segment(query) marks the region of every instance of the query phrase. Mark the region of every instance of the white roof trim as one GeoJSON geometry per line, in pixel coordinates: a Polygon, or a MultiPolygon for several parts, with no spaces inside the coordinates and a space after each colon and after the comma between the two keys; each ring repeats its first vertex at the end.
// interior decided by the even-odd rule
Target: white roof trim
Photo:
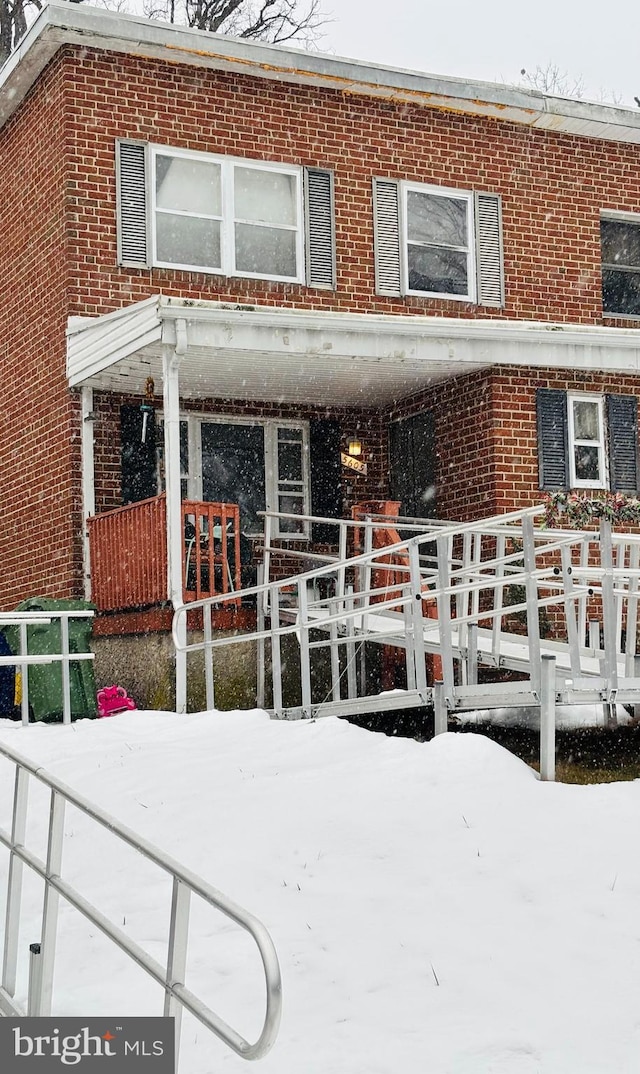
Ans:
{"type": "Polygon", "coordinates": [[[74,318],[68,327],[67,368],[70,387],[88,384],[103,390],[141,391],[148,374],[161,380],[163,351],[177,345],[176,321],[186,324],[186,349],[181,364],[181,393],[186,398],[222,398],[315,404],[383,406],[414,394],[429,384],[491,366],[553,368],[635,374],[640,371],[640,333],[633,329],[492,320],[479,321],[427,316],[392,316],[296,310],[177,299],[158,296],[91,320],[74,318]]]}
{"type": "Polygon", "coordinates": [[[279,45],[254,42],[158,22],[60,0],[50,0],[0,73],[0,127],[13,114],[58,48],[69,43],[192,65],[237,72],[279,81],[325,87],[345,92],[476,115],[599,139],[640,143],[640,111],[550,96],[536,90],[413,72],[279,45]]]}

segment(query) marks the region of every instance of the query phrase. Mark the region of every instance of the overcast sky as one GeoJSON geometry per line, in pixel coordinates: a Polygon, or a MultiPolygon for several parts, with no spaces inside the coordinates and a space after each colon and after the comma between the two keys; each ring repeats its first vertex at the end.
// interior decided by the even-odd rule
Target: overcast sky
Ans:
{"type": "Polygon", "coordinates": [[[320,50],[424,72],[515,84],[521,81],[521,68],[532,72],[553,62],[572,78],[583,78],[585,99],[610,100],[635,108],[634,96],[640,96],[640,5],[639,0],[621,0],[612,7],[594,0],[540,0],[530,4],[519,4],[513,0],[459,0],[455,3],[431,2],[427,0],[322,0],[322,8],[333,17],[319,46],[320,50]]]}

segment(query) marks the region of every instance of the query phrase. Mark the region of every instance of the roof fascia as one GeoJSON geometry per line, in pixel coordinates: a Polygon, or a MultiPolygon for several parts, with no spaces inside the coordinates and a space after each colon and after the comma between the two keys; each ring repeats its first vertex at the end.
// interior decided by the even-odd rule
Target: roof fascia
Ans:
{"type": "Polygon", "coordinates": [[[66,43],[178,63],[240,73],[274,80],[334,89],[342,92],[498,119],[534,127],[600,139],[635,143],[640,142],[640,113],[636,110],[549,96],[538,91],[495,84],[430,75],[278,45],[250,42],[236,38],[172,25],[60,0],[50,0],[0,73],[0,127],[12,115],[55,52],[66,43]]]}

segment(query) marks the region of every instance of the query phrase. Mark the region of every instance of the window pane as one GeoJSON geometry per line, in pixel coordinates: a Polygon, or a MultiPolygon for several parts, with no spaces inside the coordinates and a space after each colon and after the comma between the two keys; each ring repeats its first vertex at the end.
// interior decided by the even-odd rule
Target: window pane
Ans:
{"type": "Polygon", "coordinates": [[[576,440],[600,440],[599,421],[599,411],[598,404],[594,402],[583,400],[573,400],[573,409],[574,435],[576,440]]]}
{"type": "Polygon", "coordinates": [[[269,224],[296,225],[296,189],[297,181],[295,176],[280,173],[249,168],[236,167],[234,171],[235,187],[235,215],[237,219],[269,224]]]}
{"type": "Polygon", "coordinates": [[[194,217],[178,216],[168,213],[156,213],[156,254],[159,261],[175,264],[193,265],[220,269],[220,225],[218,221],[198,219],[194,217]]]}
{"type": "Polygon", "coordinates": [[[438,293],[468,295],[467,256],[464,252],[414,246],[408,246],[409,290],[429,291],[438,293]]]}
{"type": "Polygon", "coordinates": [[[576,445],[574,449],[576,479],[583,481],[600,481],[601,479],[599,456],[599,448],[595,446],[576,445]]]}
{"type": "Polygon", "coordinates": [[[281,443],[278,450],[278,474],[280,482],[287,481],[302,481],[302,457],[301,444],[281,443]]]}
{"type": "Polygon", "coordinates": [[[603,312],[608,312],[631,315],[640,315],[640,273],[604,269],[603,274],[603,312]]]}
{"type": "Polygon", "coordinates": [[[292,278],[297,277],[296,254],[296,232],[243,224],[236,224],[235,232],[236,240],[236,271],[292,278]]]}
{"type": "MultiPolygon", "coordinates": [[[[294,514],[303,515],[304,501],[302,495],[287,494],[278,496],[278,511],[284,514],[294,514]]],[[[279,531],[282,533],[301,533],[304,528],[304,524],[294,519],[279,519],[279,531]]]]}
{"type": "Polygon", "coordinates": [[[602,220],[601,227],[602,261],[606,264],[616,264],[622,266],[640,267],[640,223],[636,224],[624,221],[602,220]]]}
{"type": "Polygon", "coordinates": [[[208,422],[201,425],[203,499],[208,501],[237,503],[240,509],[240,525],[243,533],[263,532],[263,522],[256,512],[265,509],[265,472],[264,431],[263,427],[208,422]]]}
{"type": "Polygon", "coordinates": [[[156,208],[173,209],[219,216],[221,212],[221,188],[220,165],[192,159],[157,155],[156,160],[156,208]]]}
{"type": "Polygon", "coordinates": [[[462,200],[413,191],[409,191],[407,204],[408,210],[408,238],[413,241],[467,247],[467,202],[462,200]]]}

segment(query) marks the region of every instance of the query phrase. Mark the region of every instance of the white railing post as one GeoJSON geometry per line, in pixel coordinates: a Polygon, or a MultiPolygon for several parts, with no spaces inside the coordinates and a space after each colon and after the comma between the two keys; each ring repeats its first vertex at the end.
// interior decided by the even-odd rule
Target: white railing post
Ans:
{"type": "Polygon", "coordinates": [[[523,544],[523,558],[525,574],[526,610],[531,683],[532,689],[536,693],[540,691],[541,661],[539,618],[538,587],[535,575],[536,563],[534,530],[532,517],[524,515],[522,522],[523,544]]]}
{"type": "Polygon", "coordinates": [[[61,613],[60,618],[61,650],[62,660],[61,674],[63,715],[63,724],[71,724],[71,718],[70,673],[69,652],[69,619],[67,615],[61,613]]]}
{"type": "Polygon", "coordinates": [[[213,676],[213,649],[211,645],[212,634],[211,613],[211,603],[204,605],[202,612],[204,639],[204,670],[205,692],[207,709],[213,709],[216,703],[213,676]]]}
{"type": "MultiPolygon", "coordinates": [[[[426,694],[427,686],[423,610],[422,578],[420,570],[418,542],[414,539],[408,550],[409,565],[410,569],[409,578],[409,585],[402,585],[411,609],[411,624],[413,659],[415,670],[415,686],[419,693],[426,694]]],[[[407,651],[407,666],[409,663],[409,655],[407,651]]]]}
{"type": "Polygon", "coordinates": [[[10,855],[7,885],[7,902],[6,906],[2,986],[11,996],[15,994],[22,890],[23,863],[13,848],[24,845],[26,831],[29,779],[29,773],[16,764],[11,837],[12,849],[10,855]]]}
{"type": "Polygon", "coordinates": [[[613,569],[613,551],[611,535],[611,523],[603,518],[600,523],[600,532],[602,579],[603,644],[604,650],[604,675],[607,681],[610,693],[607,702],[614,700],[617,689],[616,627],[616,620],[613,569]]]}
{"type": "Polygon", "coordinates": [[[444,684],[441,682],[435,682],[433,694],[434,700],[434,735],[439,735],[448,731],[448,709],[444,691],[444,684]]]}
{"type": "Polygon", "coordinates": [[[270,625],[271,641],[272,698],[273,711],[278,715],[283,715],[281,644],[280,629],[279,589],[276,584],[272,584],[269,588],[270,625]]]}
{"type": "MultiPolygon", "coordinates": [[[[23,726],[29,725],[29,685],[28,664],[18,665],[20,670],[21,682],[21,717],[23,726]]],[[[28,643],[27,622],[20,622],[19,626],[20,648],[20,655],[25,657],[28,653],[28,643]]]]}
{"type": "Polygon", "coordinates": [[[302,581],[297,584],[298,606],[299,614],[298,621],[301,680],[301,697],[303,716],[310,717],[312,712],[310,661],[308,604],[306,581],[302,581]]]}
{"type": "Polygon", "coordinates": [[[173,883],[166,979],[167,988],[165,992],[164,1017],[174,1017],[175,1029],[175,1041],[176,1069],[178,1061],[183,1006],[169,990],[177,984],[184,985],[185,979],[188,943],[191,890],[174,875],[173,883]]]}
{"type": "Polygon", "coordinates": [[[440,645],[443,674],[443,688],[447,704],[453,702],[454,691],[453,651],[451,615],[451,596],[447,591],[450,587],[450,559],[449,555],[450,541],[448,535],[438,535],[436,540],[438,588],[437,599],[440,645]]]}
{"type": "Polygon", "coordinates": [[[556,657],[545,653],[541,659],[540,694],[540,779],[546,781],[555,781],[555,719],[556,697],[556,657]]]}
{"type": "Polygon", "coordinates": [[[59,894],[49,881],[53,878],[59,878],[61,870],[64,830],[65,798],[52,789],[51,798],[44,898],[42,918],[41,955],[41,966],[40,977],[33,1001],[34,1014],[38,1016],[50,1016],[51,1012],[59,899],[59,894]]]}

